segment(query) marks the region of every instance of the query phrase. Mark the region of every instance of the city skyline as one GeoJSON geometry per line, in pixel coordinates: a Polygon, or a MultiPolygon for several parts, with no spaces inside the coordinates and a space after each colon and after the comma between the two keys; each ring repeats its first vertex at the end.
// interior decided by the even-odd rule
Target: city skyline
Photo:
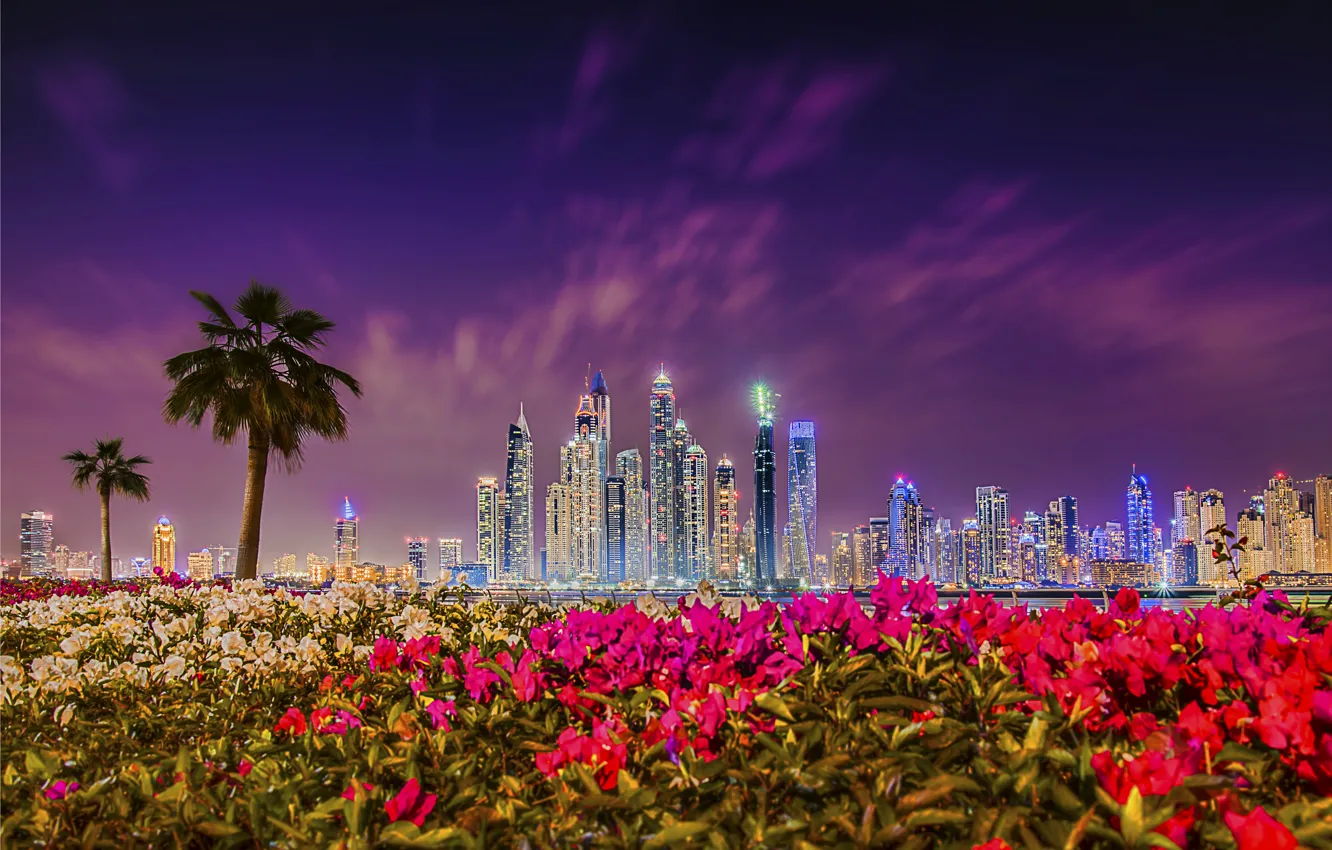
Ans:
{"type": "Polygon", "coordinates": [[[430,9],[389,37],[385,22],[275,9],[257,49],[245,21],[196,7],[149,10],[31,5],[7,10],[3,62],[5,251],[0,252],[0,554],[17,558],[21,512],[48,510],[71,551],[98,550],[97,499],[73,491],[59,456],[105,433],[152,457],[153,502],[115,505],[115,552],[146,556],[155,517],[169,515],[179,536],[179,555],[237,541],[245,451],[161,422],[162,361],[196,344],[194,287],[229,301],[255,277],[337,322],[326,360],[362,380],[366,397],[347,400],[350,440],[309,446],[299,475],[269,475],[260,560],[329,549],[332,523],[346,495],[362,514],[362,558],[400,564],[404,536],[460,537],[473,558],[476,477],[506,478],[504,436],[521,402],[532,429],[535,535],[576,396],[596,363],[615,397],[614,439],[601,460],[635,446],[651,478],[644,390],[665,360],[685,419],[714,464],[724,453],[735,462],[743,522],[752,504],[753,413],[743,399],[752,382],[766,379],[784,396],[777,433],[776,535],[789,520],[783,428],[800,419],[819,425],[818,541],[886,514],[892,482],[904,475],[939,517],[971,517],[976,486],[1004,486],[1016,518],[1073,494],[1085,525],[1122,519],[1124,473],[1135,463],[1150,476],[1162,531],[1176,490],[1223,490],[1232,515],[1280,469],[1302,479],[1328,471],[1332,346],[1332,116],[1319,107],[1332,81],[1316,32],[1256,33],[1242,22],[1165,9],[1147,19],[1092,11],[1029,22],[998,8],[974,8],[964,28],[944,8],[894,10],[891,30],[857,25],[854,12],[770,11],[761,29],[737,9],[540,8],[498,46],[476,36],[508,22],[497,10],[430,9]],[[276,127],[262,138],[235,128],[276,127]],[[260,74],[252,49],[272,58],[260,74]]]}

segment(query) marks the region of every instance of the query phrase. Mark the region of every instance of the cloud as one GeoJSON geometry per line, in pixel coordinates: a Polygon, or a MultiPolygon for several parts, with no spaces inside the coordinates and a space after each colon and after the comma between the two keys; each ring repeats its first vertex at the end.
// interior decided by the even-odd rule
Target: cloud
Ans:
{"type": "Polygon", "coordinates": [[[727,77],[714,95],[703,116],[708,128],[684,141],[675,157],[680,164],[703,167],[723,177],[739,176],[752,181],[764,180],[812,162],[834,148],[853,114],[876,93],[888,75],[886,67],[880,64],[829,66],[807,69],[788,59],[762,67],[740,68],[727,77]]]}
{"type": "Polygon", "coordinates": [[[87,58],[71,58],[49,64],[39,70],[36,81],[40,100],[84,152],[105,184],[122,191],[130,186],[141,170],[143,162],[142,153],[126,136],[125,124],[134,107],[134,101],[120,76],[108,66],[87,58]]]}
{"type": "Polygon", "coordinates": [[[610,87],[615,77],[631,65],[639,54],[646,31],[645,22],[641,21],[635,27],[616,29],[608,25],[593,29],[587,36],[575,73],[564,114],[557,127],[546,127],[536,135],[540,155],[568,155],[607,123],[612,109],[610,87]]]}

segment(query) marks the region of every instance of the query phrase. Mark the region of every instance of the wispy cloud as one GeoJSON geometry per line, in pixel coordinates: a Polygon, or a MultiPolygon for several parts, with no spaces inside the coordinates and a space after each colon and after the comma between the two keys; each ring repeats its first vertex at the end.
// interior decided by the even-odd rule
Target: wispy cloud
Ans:
{"type": "Polygon", "coordinates": [[[37,74],[38,93],[43,103],[88,157],[101,179],[114,189],[123,190],[130,186],[141,170],[144,156],[126,136],[126,120],[134,106],[133,98],[119,75],[110,67],[89,58],[69,58],[44,65],[37,74]]]}
{"type": "Polygon", "coordinates": [[[810,162],[833,149],[854,112],[872,97],[887,78],[887,67],[881,64],[804,67],[792,59],[760,67],[741,68],[730,74],[717,90],[703,116],[708,128],[686,140],[677,151],[676,160],[682,164],[703,167],[723,177],[739,176],[749,180],[764,180],[810,162]]]}

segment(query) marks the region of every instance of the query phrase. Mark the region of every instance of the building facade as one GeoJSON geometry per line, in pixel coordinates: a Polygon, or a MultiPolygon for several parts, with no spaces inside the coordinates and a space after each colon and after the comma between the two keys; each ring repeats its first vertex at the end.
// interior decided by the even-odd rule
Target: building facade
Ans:
{"type": "Polygon", "coordinates": [[[335,579],[349,581],[359,561],[359,519],[350,504],[349,498],[345,498],[343,515],[335,520],[335,533],[333,566],[335,579]]]}
{"type": "Polygon", "coordinates": [[[198,552],[190,552],[187,556],[187,566],[188,576],[192,581],[203,582],[211,582],[213,578],[213,559],[212,554],[207,548],[198,552]]]}
{"type": "Polygon", "coordinates": [[[773,442],[773,428],[776,411],[774,394],[763,385],[756,388],[754,393],[758,416],[758,433],[755,440],[754,458],[755,480],[754,492],[756,554],[755,579],[760,586],[777,579],[778,574],[778,545],[776,527],[775,500],[776,463],[773,442]]]}
{"type": "Polygon", "coordinates": [[[498,480],[493,477],[480,477],[476,486],[477,500],[477,563],[486,565],[488,581],[494,581],[498,579],[500,557],[502,551],[499,546],[501,514],[500,494],[498,480]]]}
{"type": "Polygon", "coordinates": [[[452,571],[459,569],[464,562],[462,538],[439,538],[437,542],[439,551],[439,568],[442,574],[445,570],[452,571]]]}
{"type": "Polygon", "coordinates": [[[570,507],[569,486],[561,481],[549,485],[547,489],[546,508],[546,581],[555,582],[567,581],[570,577],[570,507]]]}
{"type": "Polygon", "coordinates": [[[165,573],[174,571],[176,566],[176,536],[174,527],[166,516],[161,516],[153,527],[152,550],[152,564],[155,569],[161,569],[165,573]]]}
{"type": "Polygon", "coordinates": [[[51,574],[54,543],[54,515],[40,510],[33,510],[21,513],[20,532],[20,558],[22,574],[30,576],[47,576],[51,574]]]}
{"type": "Polygon", "coordinates": [[[583,395],[575,415],[575,436],[569,447],[571,478],[569,482],[570,496],[570,556],[572,577],[583,582],[596,582],[605,574],[605,543],[604,484],[602,479],[597,422],[591,396],[583,395]]]}
{"type": "Polygon", "coordinates": [[[428,539],[424,537],[407,537],[405,541],[407,548],[407,563],[411,568],[410,572],[416,581],[420,582],[425,580],[425,573],[427,558],[428,539]]]}
{"type": "Polygon", "coordinates": [[[535,563],[534,486],[534,462],[533,443],[521,403],[518,422],[510,425],[508,430],[502,544],[503,560],[499,571],[501,579],[508,582],[536,580],[539,576],[539,565],[535,563]]]}
{"type": "Polygon", "coordinates": [[[649,512],[651,577],[661,581],[672,577],[675,555],[675,472],[672,466],[671,444],[676,422],[676,397],[663,365],[653,382],[650,397],[650,409],[651,425],[649,437],[649,512]]]}
{"type": "Polygon", "coordinates": [[[728,457],[723,455],[715,469],[713,479],[713,519],[712,576],[719,579],[734,581],[739,578],[739,535],[740,531],[735,469],[728,457]]]}
{"type": "Polygon", "coordinates": [[[616,456],[615,476],[623,479],[625,488],[626,564],[625,569],[629,581],[645,581],[649,574],[648,551],[648,494],[644,483],[642,458],[637,448],[621,451],[616,456]]]}
{"type": "Polygon", "coordinates": [[[1153,565],[1157,562],[1157,547],[1155,533],[1153,500],[1146,476],[1138,474],[1134,466],[1126,493],[1126,559],[1132,562],[1153,565]]]}
{"type": "Polygon", "coordinates": [[[712,481],[712,474],[705,450],[695,443],[686,450],[683,463],[683,481],[684,533],[686,562],[684,579],[691,582],[710,575],[709,494],[712,481]]]}
{"type": "Polygon", "coordinates": [[[629,579],[627,540],[628,534],[627,509],[627,488],[625,480],[618,476],[612,476],[606,480],[606,550],[607,572],[605,580],[612,583],[622,583],[629,579]]]}
{"type": "Polygon", "coordinates": [[[1001,577],[1007,577],[1009,572],[1008,558],[1009,546],[1009,493],[998,486],[983,486],[976,489],[977,520],[981,546],[976,582],[985,583],[1001,577]]]}
{"type": "Polygon", "coordinates": [[[788,450],[788,522],[791,529],[791,545],[790,574],[792,578],[814,583],[813,564],[817,548],[817,514],[818,498],[817,459],[814,422],[806,420],[796,420],[789,423],[788,450]]]}
{"type": "Polygon", "coordinates": [[[912,482],[906,482],[899,476],[893,487],[887,505],[890,524],[889,535],[888,571],[892,575],[913,579],[922,576],[922,564],[924,553],[924,532],[922,518],[922,509],[918,491],[912,482]]]}

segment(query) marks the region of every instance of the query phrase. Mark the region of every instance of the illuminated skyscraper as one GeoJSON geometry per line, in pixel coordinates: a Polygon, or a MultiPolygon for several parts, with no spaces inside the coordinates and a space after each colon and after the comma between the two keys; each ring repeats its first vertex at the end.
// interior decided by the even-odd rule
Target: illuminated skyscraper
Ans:
{"type": "Polygon", "coordinates": [[[1189,486],[1183,490],[1173,492],[1173,508],[1171,528],[1171,545],[1176,546],[1184,539],[1196,542],[1202,539],[1200,504],[1200,495],[1189,486]]]}
{"type": "Polygon", "coordinates": [[[817,548],[817,516],[818,494],[815,429],[813,421],[797,420],[789,423],[788,456],[788,519],[791,530],[791,577],[813,583],[812,565],[817,548]]]}
{"type": "Polygon", "coordinates": [[[359,561],[359,518],[354,512],[348,498],[345,498],[343,516],[338,518],[335,523],[335,540],[333,566],[335,578],[342,581],[350,581],[359,561]]]}
{"type": "Polygon", "coordinates": [[[876,577],[871,550],[871,533],[869,524],[854,526],[851,538],[852,552],[852,577],[855,585],[862,587],[871,586],[876,581],[876,577]]]}
{"type": "Polygon", "coordinates": [[[407,545],[407,561],[417,582],[424,581],[428,542],[426,537],[408,537],[405,541],[407,545]]]}
{"type": "Polygon", "coordinates": [[[762,586],[777,578],[777,541],[775,521],[775,486],[776,466],[773,439],[773,423],[775,416],[775,394],[761,383],[754,388],[754,399],[757,409],[759,430],[756,437],[754,453],[755,489],[756,551],[755,580],[762,586]]]}
{"type": "Polygon", "coordinates": [[[1127,549],[1126,536],[1122,524],[1116,521],[1106,521],[1105,530],[1109,559],[1122,560],[1126,559],[1127,549]]]}
{"type": "Polygon", "coordinates": [[[1314,512],[1316,540],[1315,571],[1321,573],[1332,573],[1332,475],[1320,475],[1315,480],[1314,494],[1315,498],[1314,512]]]}
{"type": "Polygon", "coordinates": [[[1304,572],[1314,573],[1316,567],[1315,560],[1316,545],[1314,519],[1310,514],[1301,511],[1296,513],[1290,520],[1291,550],[1283,571],[1287,573],[1304,572]]]}
{"type": "Polygon", "coordinates": [[[976,494],[977,518],[981,549],[977,576],[974,581],[983,584],[1009,575],[1009,493],[1002,488],[994,486],[977,487],[976,494]]]}
{"type": "Polygon", "coordinates": [[[877,583],[879,572],[891,573],[890,557],[891,521],[890,517],[876,517],[869,520],[870,539],[870,551],[871,571],[870,584],[877,583]]]}
{"type": "Polygon", "coordinates": [[[738,539],[740,530],[738,507],[739,494],[737,490],[734,466],[727,456],[723,455],[716,467],[713,479],[713,524],[712,577],[735,581],[738,577],[739,543],[738,539]]]}
{"type": "Polygon", "coordinates": [[[1060,529],[1061,537],[1057,540],[1051,540],[1047,538],[1046,543],[1052,552],[1057,549],[1064,555],[1071,557],[1079,556],[1079,544],[1081,528],[1079,518],[1077,498],[1072,496],[1061,496],[1052,503],[1052,508],[1060,514],[1060,529]]]}
{"type": "Polygon", "coordinates": [[[570,517],[571,577],[586,582],[595,582],[605,574],[605,548],[604,487],[601,477],[597,420],[590,395],[583,395],[575,415],[575,437],[569,448],[572,465],[572,478],[570,482],[570,517]]]}
{"type": "Polygon", "coordinates": [[[597,419],[597,433],[598,447],[601,469],[601,479],[603,486],[608,478],[616,474],[613,465],[611,449],[611,400],[607,384],[602,371],[598,370],[592,379],[589,393],[592,398],[592,407],[597,419]]]}
{"type": "Polygon", "coordinates": [[[1131,474],[1127,490],[1126,555],[1127,559],[1134,562],[1154,565],[1157,560],[1157,555],[1152,494],[1145,476],[1136,473],[1136,464],[1131,474]]]}
{"type": "Polygon", "coordinates": [[[547,491],[546,508],[546,580],[552,582],[569,580],[570,576],[569,568],[571,555],[570,538],[570,508],[569,485],[559,482],[549,484],[547,491]]]}
{"type": "Polygon", "coordinates": [[[890,523],[888,564],[892,575],[915,579],[923,573],[921,565],[923,545],[922,510],[918,492],[913,483],[906,482],[899,476],[893,487],[887,504],[890,523]]]}
{"type": "Polygon", "coordinates": [[[616,455],[615,476],[623,479],[625,488],[625,519],[626,579],[633,581],[644,581],[648,576],[648,565],[647,495],[643,475],[642,458],[637,448],[622,451],[616,455]]]}
{"type": "MultiPolygon", "coordinates": [[[[274,560],[274,573],[278,578],[291,579],[302,577],[303,573],[297,569],[297,559],[295,553],[285,553],[274,560]]],[[[210,550],[209,554],[211,562],[212,554],[210,550]]]]}
{"type": "Polygon", "coordinates": [[[939,517],[934,524],[934,556],[931,575],[935,583],[949,583],[957,581],[957,541],[951,525],[951,518],[939,517]]]}
{"type": "Polygon", "coordinates": [[[854,560],[850,534],[843,532],[832,531],[831,536],[829,567],[829,581],[835,587],[846,587],[851,584],[854,573],[854,560]]]}
{"type": "Polygon", "coordinates": [[[751,502],[748,520],[742,525],[739,541],[740,555],[739,553],[738,567],[740,574],[740,579],[749,585],[757,585],[755,577],[755,566],[757,562],[756,525],[752,503],[751,502]]]}
{"type": "Polygon", "coordinates": [[[477,559],[476,563],[485,567],[489,581],[499,580],[500,548],[500,508],[499,487],[497,479],[493,477],[480,477],[476,486],[477,496],[477,559]]]}
{"type": "Polygon", "coordinates": [[[513,582],[539,579],[539,567],[534,558],[535,548],[534,527],[534,464],[533,443],[521,403],[518,422],[510,425],[508,430],[504,509],[503,558],[500,573],[503,580],[513,582]]]}
{"type": "Polygon", "coordinates": [[[617,476],[612,476],[606,480],[606,495],[607,573],[605,580],[615,584],[626,581],[629,576],[627,565],[628,556],[627,547],[628,530],[627,525],[627,489],[625,480],[617,476]]]}
{"type": "Polygon", "coordinates": [[[962,580],[968,585],[976,585],[983,582],[983,578],[985,558],[985,546],[981,527],[977,518],[970,518],[964,521],[961,533],[961,562],[962,580]]]}
{"type": "Polygon", "coordinates": [[[173,526],[167,517],[163,516],[154,524],[152,546],[152,564],[155,569],[160,568],[165,573],[174,571],[176,564],[176,534],[173,526]]]}
{"type": "MultiPolygon", "coordinates": [[[[1244,551],[1238,554],[1235,565],[1238,569],[1241,580],[1248,580],[1264,574],[1272,569],[1273,557],[1266,544],[1266,524],[1263,512],[1254,507],[1238,512],[1235,532],[1237,539],[1247,538],[1244,551]]],[[[1221,583],[1234,581],[1229,572],[1230,565],[1224,565],[1216,571],[1217,581],[1221,583]]]]}
{"type": "Polygon", "coordinates": [[[187,566],[188,576],[191,580],[199,582],[211,582],[213,577],[213,559],[212,554],[207,548],[198,552],[192,552],[187,554],[187,566]]]}
{"type": "Polygon", "coordinates": [[[687,497],[684,478],[686,453],[694,441],[683,419],[677,419],[671,436],[670,449],[671,464],[673,473],[674,510],[674,540],[675,562],[673,568],[673,576],[678,579],[688,579],[693,575],[688,548],[687,531],[687,497]]]}
{"type": "Polygon", "coordinates": [[[23,574],[30,576],[48,576],[52,569],[51,563],[53,548],[53,538],[54,518],[52,514],[39,510],[32,510],[21,514],[20,533],[21,541],[20,558],[23,574]]]}
{"type": "Polygon", "coordinates": [[[692,582],[711,574],[709,552],[709,491],[711,486],[712,474],[705,451],[701,446],[696,444],[689,447],[685,454],[683,466],[683,485],[685,516],[685,544],[687,572],[685,578],[692,582]]]}
{"type": "Polygon", "coordinates": [[[653,383],[650,399],[651,424],[649,449],[650,453],[649,513],[651,573],[654,579],[664,580],[673,576],[675,552],[675,474],[671,461],[671,444],[676,421],[676,398],[671,381],[667,376],[663,366],[653,383]]]}
{"type": "Polygon", "coordinates": [[[1264,506],[1266,548],[1271,551],[1273,562],[1270,568],[1282,572],[1293,571],[1289,565],[1296,559],[1293,521],[1298,513],[1298,492],[1291,484],[1285,472],[1277,472],[1270,481],[1263,494],[1264,506]]]}
{"type": "Polygon", "coordinates": [[[1212,529],[1226,524],[1227,519],[1223,492],[1211,489],[1201,493],[1199,499],[1199,527],[1200,531],[1198,561],[1199,583],[1209,584],[1224,580],[1224,570],[1218,570],[1212,556],[1215,541],[1220,535],[1207,533],[1212,529]]]}
{"type": "Polygon", "coordinates": [[[461,538],[438,538],[439,554],[439,571],[456,571],[464,562],[463,557],[463,543],[461,538]]]}

